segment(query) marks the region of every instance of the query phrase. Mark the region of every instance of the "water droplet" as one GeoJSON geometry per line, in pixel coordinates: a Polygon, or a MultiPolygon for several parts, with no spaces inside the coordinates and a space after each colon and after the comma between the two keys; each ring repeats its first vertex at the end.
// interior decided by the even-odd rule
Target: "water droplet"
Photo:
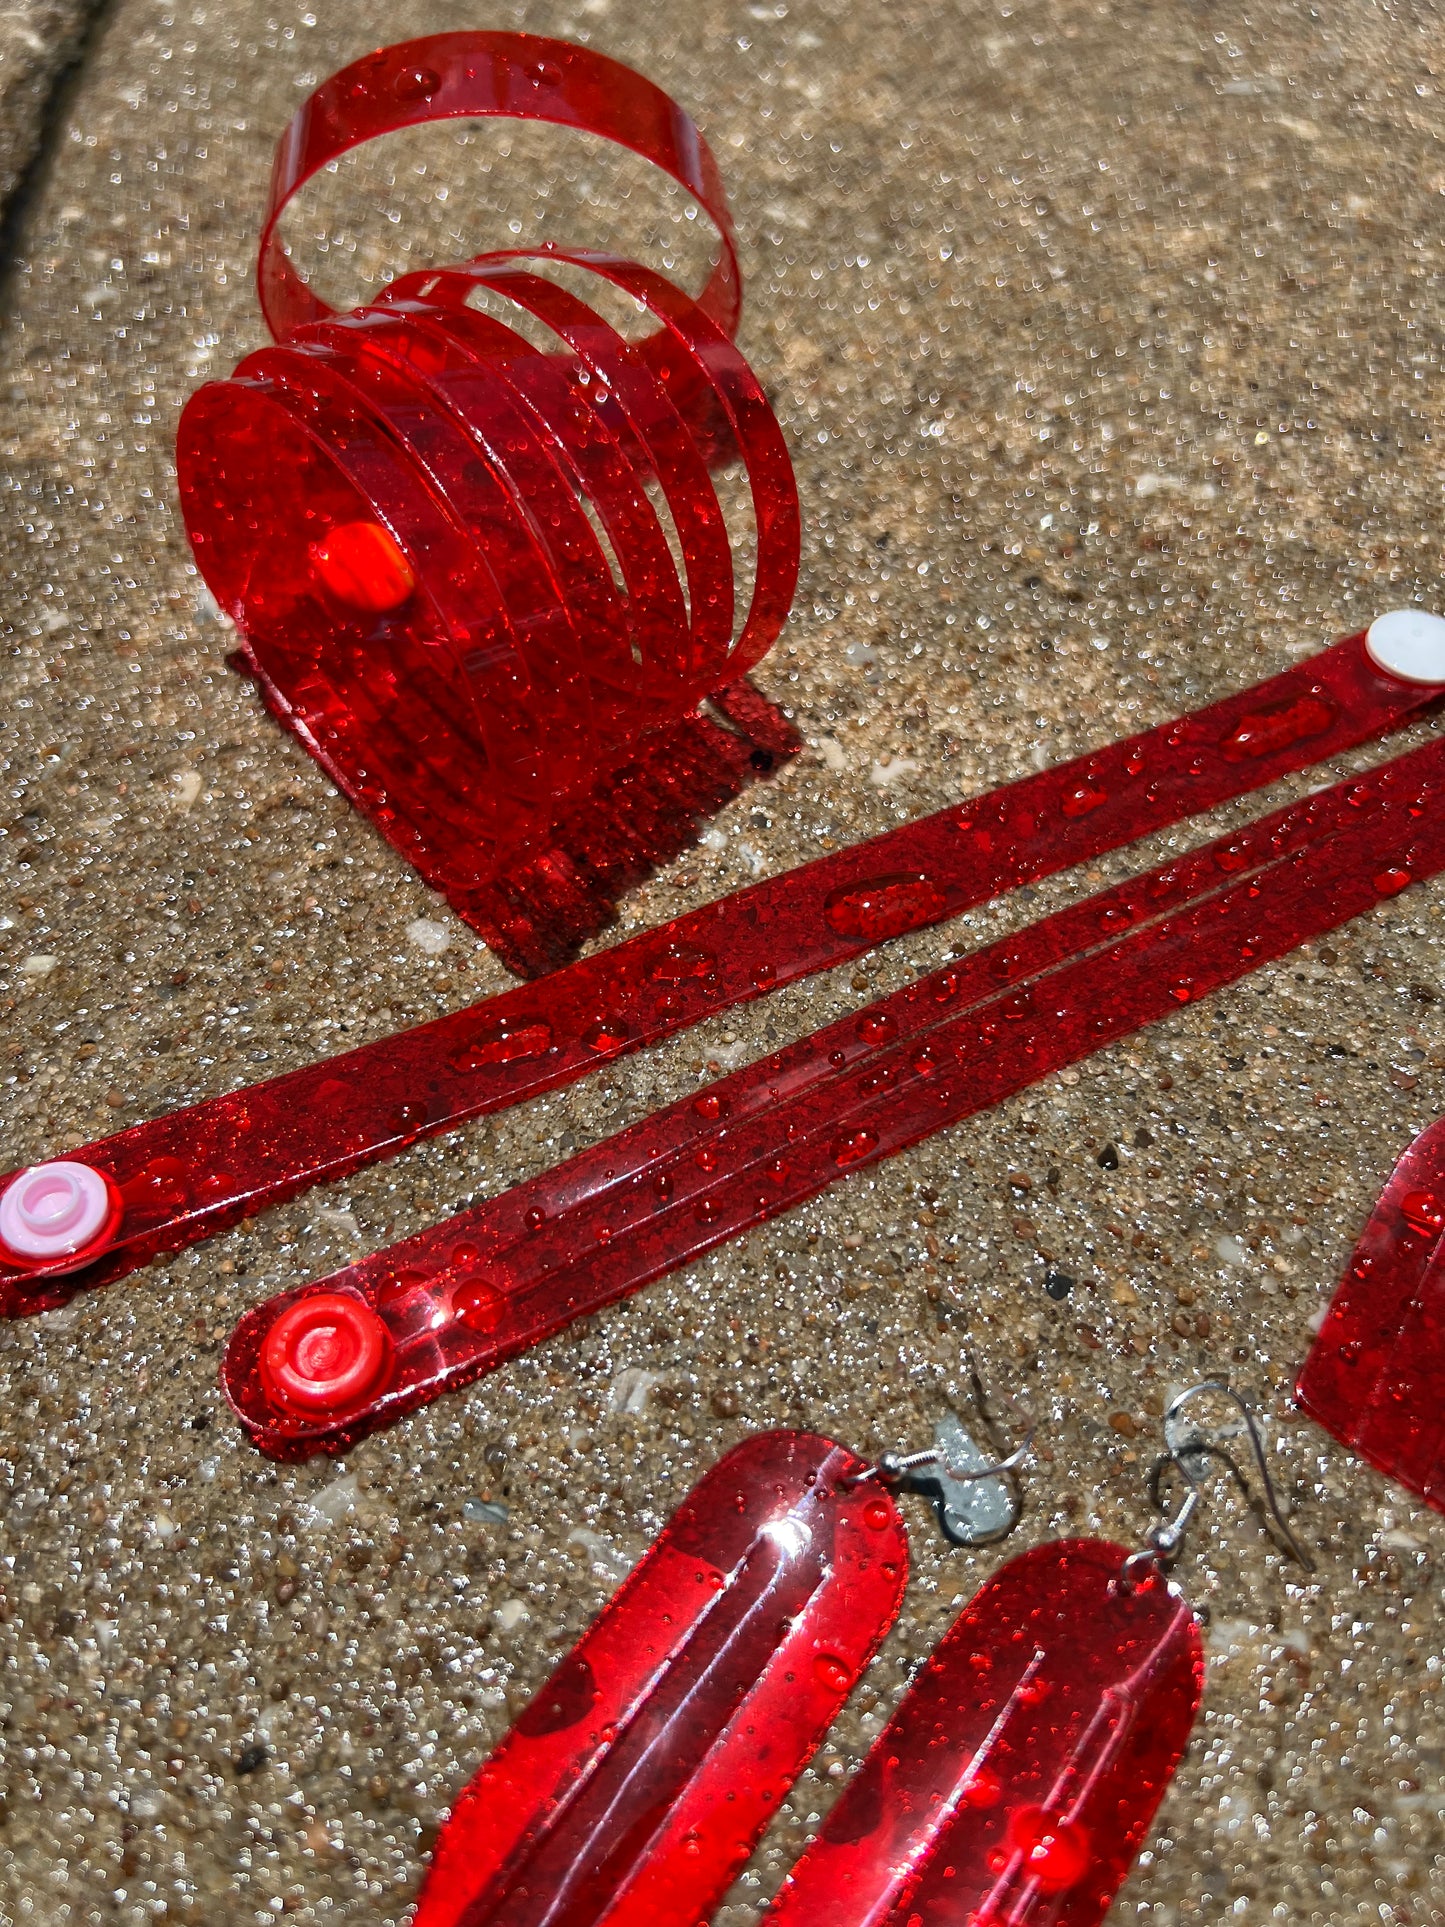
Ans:
{"type": "Polygon", "coordinates": [[[673,1195],[674,1187],[673,1177],[668,1172],[661,1172],[654,1178],[652,1189],[659,1200],[666,1201],[673,1195]]]}
{"type": "Polygon", "coordinates": [[[853,1678],[850,1670],[840,1658],[827,1652],[815,1656],[813,1669],[817,1678],[826,1690],[833,1693],[847,1692],[853,1678]]]}
{"type": "Polygon", "coordinates": [[[1445,1208],[1434,1194],[1426,1189],[1409,1192],[1401,1201],[1401,1212],[1412,1229],[1421,1235],[1437,1236],[1445,1227],[1445,1208]]]}
{"type": "Polygon", "coordinates": [[[1247,843],[1241,840],[1215,851],[1214,861],[1219,870],[1227,874],[1237,873],[1247,867],[1250,861],[1250,853],[1247,843]]]}
{"type": "Polygon", "coordinates": [[[702,1845],[700,1837],[696,1831],[690,1831],[682,1837],[681,1846],[682,1853],[689,1857],[697,1857],[701,1855],[702,1845]]]}
{"type": "Polygon", "coordinates": [[[1107,793],[1087,782],[1082,782],[1067,790],[1062,797],[1060,806],[1063,814],[1068,818],[1080,818],[1107,802],[1107,793]]]}
{"type": "Polygon", "coordinates": [[[481,1280],[472,1279],[458,1286],[452,1295],[452,1308],[454,1316],[466,1329],[476,1332],[490,1331],[499,1323],[505,1307],[505,1301],[501,1293],[493,1286],[481,1280]]]}
{"type": "Polygon", "coordinates": [[[402,102],[414,102],[431,99],[441,86],[440,76],[429,68],[418,66],[405,68],[394,77],[392,84],[392,92],[395,98],[402,102]]]}
{"type": "Polygon", "coordinates": [[[835,1068],[842,1068],[847,1062],[846,1050],[839,1048],[829,1053],[829,1064],[835,1068]]]}
{"type": "Polygon", "coordinates": [[[541,1229],[546,1222],[546,1215],[544,1211],[534,1206],[525,1213],[523,1222],[525,1227],[528,1231],[535,1232],[541,1229]]]}
{"type": "Polygon", "coordinates": [[[937,1069],[940,1061],[936,1051],[931,1047],[926,1045],[921,1047],[912,1054],[910,1061],[913,1071],[918,1075],[927,1077],[933,1075],[937,1069]]]}
{"type": "Polygon", "coordinates": [[[721,1160],[720,1152],[715,1144],[703,1144],[694,1151],[694,1161],[699,1169],[709,1174],[716,1169],[721,1160]]]}
{"type": "Polygon", "coordinates": [[[709,1225],[715,1222],[720,1217],[722,1208],[720,1203],[717,1199],[709,1197],[698,1201],[693,1213],[700,1224],[709,1225]]]}
{"type": "Polygon", "coordinates": [[[1287,705],[1269,710],[1246,714],[1231,732],[1220,741],[1219,748],[1225,759],[1232,762],[1259,758],[1279,752],[1297,743],[1324,733],[1335,721],[1337,712],[1333,706],[1315,695],[1306,695],[1287,705]]]}
{"type": "Polygon", "coordinates": [[[836,890],[827,897],[824,912],[827,922],[839,935],[873,944],[888,940],[941,918],[947,906],[946,894],[938,885],[920,873],[881,876],[836,890]]]}
{"type": "Polygon", "coordinates": [[[1409,870],[1399,866],[1392,866],[1373,876],[1373,886],[1381,896],[1390,897],[1396,896],[1411,885],[1413,878],[1409,870]]]}
{"type": "Polygon", "coordinates": [[[400,1135],[418,1129],[425,1124],[427,1116],[426,1106],[414,1103],[406,1103],[397,1107],[392,1113],[389,1121],[392,1130],[400,1135]]]}
{"type": "Polygon", "coordinates": [[[835,1141],[831,1148],[831,1154],[836,1165],[845,1167],[863,1160],[878,1146],[878,1134],[867,1127],[859,1127],[835,1141]]]}
{"type": "Polygon", "coordinates": [[[764,1174],[776,1185],[781,1186],[786,1180],[789,1170],[787,1162],[779,1157],[770,1161],[764,1168],[764,1174]]]}
{"type": "Polygon", "coordinates": [[[1078,1882],[1089,1869],[1091,1862],[1089,1835],[1082,1825],[1049,1815],[1041,1806],[1026,1806],[1018,1809],[1009,1817],[1006,1839],[1015,1852],[1022,1855],[1027,1873],[1044,1893],[1061,1893],[1078,1882]]]}
{"type": "Polygon", "coordinates": [[[979,1809],[989,1808],[997,1804],[1002,1794],[1002,1784],[998,1777],[986,1767],[979,1766],[970,1774],[963,1788],[963,1797],[966,1805],[979,1809]]]}
{"type": "Polygon", "coordinates": [[[728,1100],[717,1092],[710,1090],[698,1095],[693,1101],[692,1108],[696,1115],[708,1121],[715,1121],[727,1115],[730,1108],[728,1100]]]}
{"type": "Polygon", "coordinates": [[[551,1049],[554,1041],[552,1027],[544,1020],[518,1013],[496,1019],[474,1032],[450,1059],[454,1067],[461,1070],[472,1070],[483,1066],[539,1057],[551,1049]]]}
{"type": "Polygon", "coordinates": [[[562,68],[554,61],[540,58],[525,69],[526,76],[534,86],[544,86],[554,87],[561,84],[563,77],[562,68]]]}
{"type": "Polygon", "coordinates": [[[883,1012],[867,1012],[859,1018],[856,1027],[856,1034],[860,1042],[869,1045],[879,1045],[892,1040],[897,1034],[897,1022],[891,1015],[883,1012]]]}
{"type": "Polygon", "coordinates": [[[755,966],[752,972],[752,983],[759,989],[766,989],[772,985],[776,978],[776,967],[770,962],[761,962],[755,966]]]}
{"type": "Polygon", "coordinates": [[[616,1052],[627,1042],[630,1034],[629,1028],[624,1020],[611,1016],[601,1016],[582,1034],[581,1041],[586,1048],[601,1056],[616,1052]]]}
{"type": "Polygon", "coordinates": [[[1180,1004],[1186,1004],[1191,1000],[1195,986],[1194,979],[1184,978],[1177,981],[1169,987],[1171,997],[1180,1004]]]}
{"type": "Polygon", "coordinates": [[[891,1523],[893,1516],[893,1508],[887,1500],[881,1497],[874,1497],[868,1501],[863,1510],[863,1522],[873,1530],[882,1530],[891,1523]]]}
{"type": "Polygon", "coordinates": [[[655,982],[678,983],[709,976],[716,968],[717,959],[714,954],[674,942],[665,949],[652,969],[651,976],[655,982]]]}
{"type": "Polygon", "coordinates": [[[1126,774],[1131,777],[1136,777],[1141,774],[1145,766],[1145,759],[1139,749],[1135,748],[1129,751],[1124,760],[1123,767],[1126,774]]]}
{"type": "Polygon", "coordinates": [[[960,984],[959,974],[951,969],[940,974],[934,981],[932,994],[935,1001],[941,1004],[951,1001],[959,992],[960,984]]]}

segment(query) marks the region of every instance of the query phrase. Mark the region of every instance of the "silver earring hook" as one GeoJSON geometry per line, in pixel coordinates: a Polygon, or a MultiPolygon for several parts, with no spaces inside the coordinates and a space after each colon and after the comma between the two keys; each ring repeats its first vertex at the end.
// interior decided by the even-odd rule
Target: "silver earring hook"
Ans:
{"type": "Polygon", "coordinates": [[[1169,1428],[1191,1400],[1211,1392],[1226,1398],[1238,1409],[1245,1425],[1268,1510],[1286,1549],[1307,1573],[1316,1567],[1284,1517],[1253,1411],[1243,1396],[1225,1380],[1205,1380],[1175,1395],[1163,1413],[1168,1452],[1158,1471],[1173,1463],[1189,1487],[1180,1510],[1172,1521],[1156,1526],[1148,1533],[1146,1546],[1128,1558],[1124,1569],[1126,1578],[1133,1582],[1146,1567],[1155,1569],[1175,1558],[1204,1493],[1204,1459],[1217,1458],[1226,1464],[1247,1496],[1249,1487],[1231,1458],[1219,1447],[1202,1440],[1176,1446],[1169,1437],[1169,1428]]]}
{"type": "MultiPolygon", "coordinates": [[[[1015,1525],[1024,1500],[1018,1471],[1031,1449],[1037,1426],[1012,1397],[1005,1395],[1026,1426],[1025,1436],[1006,1455],[984,1462],[950,1401],[945,1420],[937,1427],[941,1438],[934,1446],[913,1452],[889,1451],[856,1477],[855,1484],[872,1480],[894,1487],[913,1487],[932,1495],[944,1535],[955,1543],[980,1546],[1006,1536],[1015,1525]],[[962,1505],[952,1488],[975,1486],[987,1481],[997,1482],[1009,1494],[1001,1515],[990,1520],[987,1501],[962,1505]],[[962,1449],[972,1454],[965,1463],[954,1456],[962,1449]]],[[[989,1410],[981,1379],[971,1359],[964,1359],[979,1414],[991,1432],[999,1421],[989,1410]]]]}

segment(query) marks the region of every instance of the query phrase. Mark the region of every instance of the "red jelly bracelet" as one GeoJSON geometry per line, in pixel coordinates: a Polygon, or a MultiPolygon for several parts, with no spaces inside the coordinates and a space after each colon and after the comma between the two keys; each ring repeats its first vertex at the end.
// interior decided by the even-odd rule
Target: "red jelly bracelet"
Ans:
{"type": "Polygon", "coordinates": [[[447,33],[379,50],[330,78],[300,108],[278,148],[258,267],[261,305],[276,341],[191,397],[177,435],[178,490],[200,571],[241,632],[241,657],[272,709],[390,841],[514,969],[529,975],[557,966],[609,918],[621,889],[692,842],[699,822],[798,745],[784,718],[741,680],[775,640],[791,605],[800,552],[797,494],[786,446],[764,391],[733,344],[741,294],[728,210],[713,157],[689,117],[645,78],[590,50],[521,33],[447,33]],[[407,274],[353,313],[336,314],[304,284],[279,245],[279,216],[306,180],[356,144],[423,121],[496,115],[577,127],[627,146],[685,186],[718,230],[721,252],[697,300],[651,270],[600,251],[553,248],[485,254],[459,266],[407,274]],[[732,536],[708,468],[737,461],[747,477],[755,552],[748,606],[738,611],[732,536]],[[650,319],[654,331],[633,341],[603,315],[620,297],[650,319]]]}
{"type": "Polygon", "coordinates": [[[1272,679],[1190,714],[751,886],[528,985],[363,1048],[137,1125],[74,1153],[117,1184],[124,1210],[106,1249],[76,1276],[57,1277],[60,1267],[8,1265],[0,1252],[0,1312],[9,1315],[52,1308],[78,1289],[102,1285],[322,1181],[338,1178],[419,1139],[575,1081],[606,1061],[980,903],[1017,885],[1058,872],[1400,726],[1436,702],[1445,674],[1445,649],[1409,654],[1403,644],[1439,619],[1404,610],[1272,679]]]}
{"type": "Polygon", "coordinates": [[[367,1405],[301,1420],[271,1400],[256,1367],[271,1321],[308,1294],[287,1295],[247,1313],[228,1345],[222,1381],[244,1427],[263,1450],[281,1458],[337,1450],[443,1392],[463,1385],[544,1337],[831,1185],[1281,956],[1445,868],[1445,743],[1436,742],[1346,782],[933,974],[472,1210],[339,1272],[318,1289],[351,1292],[385,1321],[396,1346],[396,1369],[367,1405]]]}

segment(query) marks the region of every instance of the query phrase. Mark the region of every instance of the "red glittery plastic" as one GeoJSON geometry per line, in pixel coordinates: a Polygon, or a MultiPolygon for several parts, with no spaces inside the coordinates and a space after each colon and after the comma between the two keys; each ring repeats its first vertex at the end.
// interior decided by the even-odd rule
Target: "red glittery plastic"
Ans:
{"type": "Polygon", "coordinates": [[[566,1324],[813,1195],[857,1167],[879,1160],[1235,980],[1445,867],[1445,743],[1434,742],[1364,776],[1350,779],[1142,877],[1102,893],[937,972],[662,1111],[482,1206],[248,1313],[231,1338],[222,1380],[246,1430],[265,1451],[284,1457],[337,1449],[443,1391],[464,1384],[566,1324]],[[388,1381],[364,1402],[337,1395],[328,1417],[301,1418],[270,1400],[256,1364],[274,1318],[312,1289],[353,1292],[392,1340],[395,1364],[388,1381]]]}
{"type": "Polygon", "coordinates": [[[876,1485],[852,1485],[865,1465],[842,1447],[814,1435],[781,1431],[746,1440],[703,1477],[631,1576],[462,1793],[440,1836],[413,1922],[422,1927],[694,1927],[709,1916],[896,1617],[907,1573],[906,1537],[896,1507],[876,1485]]]}
{"type": "Polygon", "coordinates": [[[1445,1122],[1436,1122],[1419,1135],[1400,1158],[1366,1226],[1297,1383],[1297,1397],[1302,1408],[1340,1440],[1437,1509],[1445,1513],[1445,1199],[1445,1122]]]}
{"type": "Polygon", "coordinates": [[[1131,1586],[1120,1578],[1127,1550],[1095,1539],[1047,1543],[1013,1560],[982,1587],[930,1659],[764,1918],[772,1927],[1097,1927],[1127,1873],[1187,1743],[1201,1697],[1204,1667],[1198,1627],[1185,1601],[1157,1574],[1131,1586]]]}
{"type": "Polygon", "coordinates": [[[110,1283],[162,1252],[188,1245],[322,1180],[335,1179],[430,1134],[576,1080],[608,1060],[1028,882],[1080,863],[1402,724],[1438,698],[1438,690],[1389,680],[1370,667],[1361,638],[1353,636],[1310,662],[1186,717],[958,805],[724,898],[531,984],[367,1047],[176,1112],[68,1153],[114,1177],[126,1208],[111,1249],[76,1278],[0,1268],[0,1310],[12,1315],[62,1304],[75,1290],[110,1283]],[[1323,719],[1316,702],[1332,714],[1317,735],[1289,734],[1323,719]],[[1243,740],[1260,747],[1257,758],[1235,754],[1243,740]],[[1288,729],[1263,727],[1268,717],[1292,719],[1288,729]]]}
{"type": "Polygon", "coordinates": [[[278,148],[258,276],[262,305],[277,341],[190,398],[178,429],[178,491],[198,565],[242,635],[242,661],[269,703],[352,800],[514,969],[529,975],[557,966],[606,921],[622,888],[693,841],[699,822],[798,745],[790,726],[740,679],[767,651],[788,615],[798,569],[797,493],[783,436],[761,387],[733,345],[740,294],[728,212],[714,161],[690,118],[646,79],[590,50],[519,33],[451,33],[379,50],[327,80],[299,110],[278,148]],[[651,270],[600,251],[554,249],[486,253],[463,265],[408,274],[356,311],[339,316],[308,290],[279,247],[277,219],[302,183],[348,148],[399,128],[456,117],[503,116],[579,127],[633,149],[689,189],[722,237],[718,265],[697,301],[651,270]],[[738,613],[732,536],[708,469],[738,461],[747,473],[755,549],[748,606],[738,613]],[[648,317],[652,332],[634,342],[604,317],[620,298],[648,317]]]}

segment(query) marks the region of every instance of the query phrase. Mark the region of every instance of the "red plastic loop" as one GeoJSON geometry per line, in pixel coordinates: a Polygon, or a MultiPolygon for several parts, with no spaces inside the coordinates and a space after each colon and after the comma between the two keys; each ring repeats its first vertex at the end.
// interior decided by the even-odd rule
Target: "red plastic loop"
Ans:
{"type": "Polygon", "coordinates": [[[279,1405],[317,1418],[340,1419],[355,1410],[371,1396],[391,1359],[392,1347],[386,1324],[360,1297],[342,1292],[320,1290],[292,1303],[270,1328],[260,1358],[260,1371],[271,1395],[279,1405]]]}
{"type": "Polygon", "coordinates": [[[304,325],[333,318],[335,312],[306,285],[283,251],[277,225],[288,202],[316,172],[358,145],[398,130],[450,118],[511,118],[573,127],[625,146],[669,175],[695,198],[720,234],[721,255],[696,304],[731,336],[741,311],[741,284],[731,219],[716,161],[693,120],[655,84],[628,67],[586,47],[522,32],[454,32],[422,37],[376,50],[330,77],[299,107],[277,147],[258,262],[258,296],[273,337],[280,342],[304,325]]]}
{"type": "Polygon", "coordinates": [[[177,433],[178,492],[199,568],[242,635],[240,658],[272,708],[376,827],[521,975],[553,969],[608,920],[623,888],[694,841],[698,824],[798,742],[766,704],[763,737],[699,714],[705,699],[720,703],[773,643],[790,609],[799,562],[799,503],[785,441],[764,392],[733,344],[739,291],[727,211],[714,163],[691,121],[647,80],[592,52],[522,34],[448,34],[381,50],[327,81],[300,111],[280,146],[261,254],[260,294],[277,342],[191,396],[177,433]],[[464,266],[407,274],[361,308],[340,316],[308,291],[279,249],[276,218],[302,181],[356,142],[426,120],[497,113],[579,126],[633,148],[695,192],[722,234],[722,256],[697,301],[651,270],[600,251],[551,248],[481,254],[464,266]],[[739,460],[747,473],[755,547],[750,601],[738,619],[734,535],[708,470],[739,460]],[[657,331],[634,342],[591,304],[622,294],[657,331]]]}

